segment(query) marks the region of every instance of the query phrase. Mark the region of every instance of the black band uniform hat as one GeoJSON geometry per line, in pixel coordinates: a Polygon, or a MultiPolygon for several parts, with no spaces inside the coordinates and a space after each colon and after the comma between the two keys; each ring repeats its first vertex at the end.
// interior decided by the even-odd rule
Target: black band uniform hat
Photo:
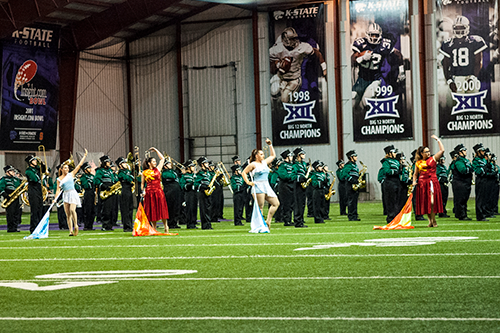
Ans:
{"type": "Polygon", "coordinates": [[[203,163],[207,163],[209,162],[208,160],[205,156],[201,156],[197,161],[198,165],[200,165],[200,167],[203,163]]]}
{"type": "Polygon", "coordinates": [[[25,159],[26,163],[30,164],[32,161],[36,159],[37,158],[33,155],[28,155],[25,159]]]}
{"type": "Polygon", "coordinates": [[[90,164],[88,162],[84,162],[81,167],[81,169],[85,171],[86,169],[91,168],[90,164]]]}
{"type": "Polygon", "coordinates": [[[240,157],[237,155],[233,156],[232,159],[233,163],[237,161],[241,161],[240,157]]]}
{"type": "Polygon", "coordinates": [[[15,171],[15,168],[11,165],[6,165],[3,169],[5,173],[12,171],[15,171]]]}
{"type": "Polygon", "coordinates": [[[231,169],[234,174],[236,171],[240,171],[241,173],[241,166],[237,165],[233,165],[232,167],[231,165],[231,169]]]}
{"type": "Polygon", "coordinates": [[[357,156],[357,154],[355,150],[351,150],[347,152],[346,155],[349,159],[351,157],[353,156],[357,156]]]}
{"type": "Polygon", "coordinates": [[[390,145],[386,147],[385,146],[384,150],[386,154],[388,154],[392,152],[396,152],[396,147],[395,149],[394,145],[390,145]]]}
{"type": "Polygon", "coordinates": [[[476,152],[483,150],[484,152],[485,148],[484,145],[481,143],[477,144],[473,147],[474,152],[478,153],[476,152]]]}
{"type": "Polygon", "coordinates": [[[295,156],[297,156],[301,154],[305,154],[305,151],[301,148],[303,147],[300,147],[296,148],[293,152],[295,156]]]}
{"type": "Polygon", "coordinates": [[[111,158],[107,155],[104,155],[99,158],[101,163],[103,164],[107,162],[111,162],[111,158]]]}
{"type": "Polygon", "coordinates": [[[321,165],[319,160],[317,160],[312,163],[312,167],[315,169],[319,166],[321,165]]]}
{"type": "Polygon", "coordinates": [[[457,145],[454,149],[454,150],[457,154],[461,152],[461,151],[465,151],[467,150],[465,146],[462,144],[457,145]]]}
{"type": "Polygon", "coordinates": [[[280,154],[283,159],[285,159],[290,156],[293,156],[294,155],[293,152],[292,152],[288,149],[287,149],[280,154]]]}
{"type": "Polygon", "coordinates": [[[193,160],[189,159],[184,163],[184,166],[187,168],[191,168],[189,167],[195,166],[195,164],[193,160]]]}
{"type": "Polygon", "coordinates": [[[338,160],[336,163],[337,167],[340,167],[341,164],[345,164],[343,160],[338,160]]]}
{"type": "Polygon", "coordinates": [[[457,152],[454,150],[453,150],[449,153],[450,155],[450,156],[452,159],[457,156],[457,152]]]}
{"type": "Polygon", "coordinates": [[[126,163],[127,162],[124,157],[120,157],[115,161],[116,165],[120,166],[122,163],[126,163]]]}

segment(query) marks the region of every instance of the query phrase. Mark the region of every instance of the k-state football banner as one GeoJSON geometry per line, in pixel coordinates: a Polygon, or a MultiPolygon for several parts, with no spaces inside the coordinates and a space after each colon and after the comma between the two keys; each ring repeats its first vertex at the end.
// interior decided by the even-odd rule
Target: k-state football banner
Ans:
{"type": "Polygon", "coordinates": [[[31,27],[27,27],[13,33],[11,38],[3,40],[2,47],[2,110],[0,124],[0,150],[37,150],[39,145],[44,145],[46,149],[56,149],[57,114],[59,95],[58,49],[59,41],[59,26],[37,25],[31,27]]]}
{"type": "Polygon", "coordinates": [[[439,120],[439,134],[445,136],[487,135],[500,133],[500,84],[498,24],[498,0],[437,0],[437,25],[438,74],[439,120]]]}
{"type": "Polygon", "coordinates": [[[410,46],[408,0],[351,0],[350,4],[351,61],[352,75],[353,134],[355,142],[378,141],[408,139],[413,138],[412,105],[410,60],[410,46]]]}
{"type": "Polygon", "coordinates": [[[315,4],[270,12],[269,23],[270,47],[269,51],[271,72],[270,86],[272,98],[271,104],[272,118],[273,141],[276,146],[294,145],[323,144],[329,143],[329,128],[325,52],[325,29],[324,4],[315,4]]]}

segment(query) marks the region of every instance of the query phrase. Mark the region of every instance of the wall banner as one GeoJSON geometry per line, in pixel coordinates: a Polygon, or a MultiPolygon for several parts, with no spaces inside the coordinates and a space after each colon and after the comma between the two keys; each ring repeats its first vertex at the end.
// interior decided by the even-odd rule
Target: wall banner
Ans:
{"type": "Polygon", "coordinates": [[[325,17],[323,4],[314,4],[270,12],[269,25],[270,47],[269,51],[271,72],[271,79],[270,83],[273,139],[274,144],[278,146],[294,145],[329,144],[329,128],[325,54],[325,17]]]}
{"type": "Polygon", "coordinates": [[[16,151],[27,150],[36,151],[39,145],[44,145],[46,149],[55,149],[57,129],[57,113],[59,97],[59,79],[58,60],[59,26],[40,25],[27,27],[13,33],[11,38],[3,40],[2,45],[2,107],[0,123],[0,150],[11,150],[16,151]]]}
{"type": "Polygon", "coordinates": [[[354,141],[358,142],[413,139],[411,79],[410,62],[410,36],[408,0],[350,0],[350,9],[351,57],[352,79],[353,131],[354,141]]]}
{"type": "Polygon", "coordinates": [[[498,30],[498,0],[437,0],[437,21],[436,25],[438,70],[437,80],[439,104],[439,132],[441,136],[488,135],[500,133],[500,80],[498,30]]]}

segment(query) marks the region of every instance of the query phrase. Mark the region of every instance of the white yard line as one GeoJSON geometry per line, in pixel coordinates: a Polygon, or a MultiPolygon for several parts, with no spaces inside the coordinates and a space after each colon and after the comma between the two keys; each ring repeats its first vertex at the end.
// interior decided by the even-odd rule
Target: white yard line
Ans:
{"type": "MultiPolygon", "coordinates": [[[[95,248],[146,248],[169,247],[228,247],[233,246],[237,247],[250,246],[293,246],[316,245],[343,244],[341,243],[349,244],[352,242],[344,242],[340,243],[334,242],[295,242],[291,243],[224,243],[202,244],[157,244],[141,245],[137,244],[119,245],[96,245],[52,246],[30,246],[8,247],[0,247],[0,250],[22,250],[45,249],[72,249],[95,248]]],[[[457,239],[450,240],[441,240],[438,242],[454,242],[458,243],[465,242],[500,242],[500,239],[475,240],[463,239],[465,240],[457,239]]],[[[394,238],[395,241],[398,241],[398,238],[394,238]]],[[[374,241],[377,239],[373,239],[370,241],[374,241]]]]}
{"type": "Polygon", "coordinates": [[[189,256],[167,257],[160,256],[158,257],[113,257],[91,258],[30,258],[0,259],[0,262],[18,262],[23,261],[27,262],[38,261],[101,261],[124,260],[130,261],[139,260],[183,260],[216,259],[265,259],[270,258],[274,259],[278,258],[312,258],[355,257],[361,258],[366,257],[430,257],[453,256],[499,256],[500,253],[492,252],[494,253],[431,253],[409,254],[337,254],[321,254],[299,255],[244,255],[234,256],[230,255],[226,256],[189,256]]]}
{"type": "Polygon", "coordinates": [[[136,321],[140,320],[151,321],[423,321],[435,321],[439,322],[443,321],[462,322],[493,322],[500,321],[500,318],[477,318],[471,317],[467,318],[453,317],[365,317],[0,317],[0,321],[136,321]]]}
{"type": "Polygon", "coordinates": [[[71,281],[94,281],[98,280],[121,281],[194,281],[242,281],[265,280],[349,280],[373,280],[396,279],[436,279],[440,280],[453,279],[500,279],[500,275],[492,276],[477,276],[465,275],[451,276],[440,275],[436,276],[353,276],[337,277],[333,276],[319,277],[226,277],[204,278],[185,278],[173,277],[151,278],[146,277],[144,278],[132,278],[128,277],[122,278],[117,277],[107,278],[73,278],[69,277],[65,278],[46,278],[19,280],[0,280],[0,283],[5,283],[22,282],[20,283],[37,282],[35,283],[54,281],[52,282],[71,281]]]}

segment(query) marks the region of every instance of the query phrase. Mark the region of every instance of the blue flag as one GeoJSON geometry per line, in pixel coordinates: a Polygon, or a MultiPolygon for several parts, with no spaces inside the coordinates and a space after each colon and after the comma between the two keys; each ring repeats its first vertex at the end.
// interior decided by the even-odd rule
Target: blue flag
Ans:
{"type": "MultiPolygon", "coordinates": [[[[32,234],[28,236],[24,237],[24,239],[37,239],[48,238],[49,226],[49,222],[50,214],[51,210],[54,205],[54,203],[53,202],[45,214],[32,234]]],[[[57,197],[55,200],[57,201],[57,197]]]]}

